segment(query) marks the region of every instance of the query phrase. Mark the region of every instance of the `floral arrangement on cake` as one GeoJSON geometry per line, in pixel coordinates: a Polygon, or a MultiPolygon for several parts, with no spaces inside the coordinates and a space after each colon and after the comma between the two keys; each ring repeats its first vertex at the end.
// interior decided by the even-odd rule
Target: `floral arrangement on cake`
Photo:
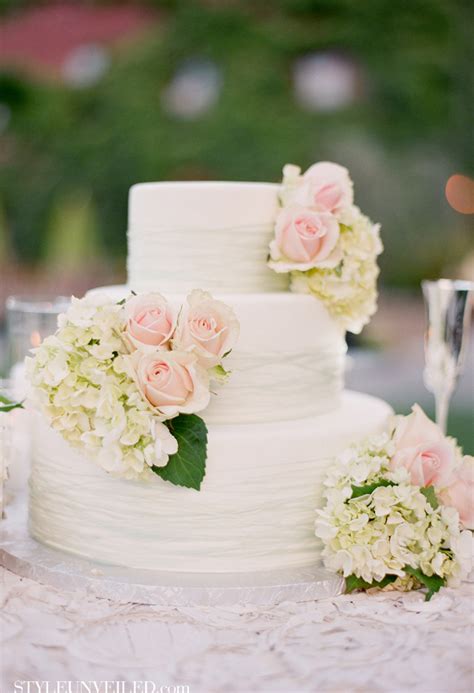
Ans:
{"type": "Polygon", "coordinates": [[[194,290],[177,312],[161,294],[133,295],[116,304],[105,295],[93,295],[80,299],[73,298],[69,310],[59,317],[57,333],[43,341],[27,364],[30,379],[40,407],[55,429],[72,445],[81,449],[100,466],[112,475],[128,479],[149,478],[152,471],[173,484],[199,489],[205,473],[207,430],[205,423],[197,414],[207,407],[211,398],[210,381],[225,381],[228,375],[222,363],[239,338],[239,323],[232,309],[203,291],[194,290]]]}
{"type": "Polygon", "coordinates": [[[391,433],[372,437],[363,443],[349,448],[333,464],[325,482],[326,508],[317,511],[316,534],[324,543],[323,558],[328,568],[341,572],[346,579],[346,592],[374,588],[397,589],[405,591],[425,586],[427,600],[444,585],[455,586],[471,571],[473,544],[471,531],[474,527],[474,457],[463,455],[455,439],[443,436],[441,431],[416,404],[410,415],[396,418],[391,433]]]}
{"type": "Polygon", "coordinates": [[[287,164],[283,170],[283,180],[280,198],[281,208],[275,221],[275,235],[270,245],[269,267],[277,273],[291,273],[291,289],[296,292],[311,293],[322,301],[333,316],[348,330],[358,333],[376,311],[377,295],[376,284],[379,271],[376,257],[382,252],[378,223],[374,224],[353,204],[353,185],[348,172],[343,166],[329,162],[320,162],[313,165],[303,174],[298,166],[287,164]]]}

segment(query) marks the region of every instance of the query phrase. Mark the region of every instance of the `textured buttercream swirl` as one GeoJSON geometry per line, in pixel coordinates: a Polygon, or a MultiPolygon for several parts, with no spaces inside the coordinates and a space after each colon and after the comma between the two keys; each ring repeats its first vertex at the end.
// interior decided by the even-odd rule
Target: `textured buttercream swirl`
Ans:
{"type": "Polygon", "coordinates": [[[281,421],[299,419],[330,411],[337,407],[343,387],[344,362],[346,349],[345,343],[341,340],[339,344],[335,343],[333,348],[290,353],[282,352],[248,353],[237,352],[229,357],[228,366],[231,371],[231,376],[224,386],[215,386],[210,405],[204,413],[205,421],[213,423],[243,423],[281,421]]]}
{"type": "Polygon", "coordinates": [[[346,394],[339,409],[332,413],[297,421],[270,424],[210,425],[206,475],[200,492],[168,484],[157,477],[146,483],[112,478],[73,449],[37,416],[35,425],[33,463],[30,485],[30,525],[34,537],[51,546],[100,561],[155,570],[202,572],[227,572],[268,570],[306,565],[318,561],[321,545],[314,535],[315,508],[321,503],[322,483],[329,459],[343,450],[348,443],[384,429],[391,409],[379,400],[362,395],[346,394]]]}
{"type": "Polygon", "coordinates": [[[264,225],[208,229],[170,228],[131,226],[128,232],[128,277],[131,288],[138,292],[155,290],[158,285],[161,292],[186,292],[198,287],[210,291],[243,293],[284,291],[288,289],[289,281],[287,276],[274,274],[267,266],[268,246],[274,229],[271,224],[264,225]]]}

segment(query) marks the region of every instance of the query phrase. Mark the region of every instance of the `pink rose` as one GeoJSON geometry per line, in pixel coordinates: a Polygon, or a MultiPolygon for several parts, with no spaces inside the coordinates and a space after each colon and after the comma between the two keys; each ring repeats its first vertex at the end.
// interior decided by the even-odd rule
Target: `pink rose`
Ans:
{"type": "Polygon", "coordinates": [[[224,303],[216,300],[209,293],[199,290],[195,290],[188,296],[180,314],[173,344],[176,349],[194,352],[203,366],[210,368],[220,363],[224,355],[233,349],[239,336],[240,326],[233,310],[224,303]]]}
{"type": "Polygon", "coordinates": [[[166,349],[175,327],[175,317],[165,298],[156,292],[147,294],[134,296],[125,303],[126,326],[125,331],[134,347],[143,350],[155,350],[159,348],[166,349]]]}
{"type": "Polygon", "coordinates": [[[460,519],[465,528],[474,530],[474,457],[465,455],[460,466],[455,472],[453,482],[438,495],[443,504],[454,507],[458,511],[460,519]]]}
{"type": "Polygon", "coordinates": [[[411,414],[405,417],[400,417],[394,436],[396,451],[390,463],[392,470],[403,466],[409,471],[412,483],[421,486],[434,486],[439,489],[446,486],[452,481],[456,458],[456,452],[454,444],[444,436],[438,426],[429,419],[418,405],[414,405],[411,414]]]}
{"type": "Polygon", "coordinates": [[[165,418],[171,418],[180,413],[190,414],[203,410],[209,404],[210,396],[207,372],[199,366],[196,358],[193,354],[176,351],[159,351],[154,353],[145,353],[135,352],[131,357],[134,368],[136,380],[141,392],[151,405],[165,418]]]}
{"type": "Polygon", "coordinates": [[[353,204],[353,186],[347,169],[337,164],[330,162],[319,162],[310,167],[303,176],[301,184],[295,194],[294,200],[302,205],[309,206],[322,211],[336,212],[353,204]]]}
{"type": "Polygon", "coordinates": [[[316,267],[335,267],[341,261],[341,254],[336,247],[339,237],[339,225],[335,217],[331,213],[317,211],[296,205],[293,205],[282,209],[277,218],[275,229],[275,237],[270,246],[271,256],[270,267],[276,271],[285,272],[296,270],[304,271],[316,267]]]}

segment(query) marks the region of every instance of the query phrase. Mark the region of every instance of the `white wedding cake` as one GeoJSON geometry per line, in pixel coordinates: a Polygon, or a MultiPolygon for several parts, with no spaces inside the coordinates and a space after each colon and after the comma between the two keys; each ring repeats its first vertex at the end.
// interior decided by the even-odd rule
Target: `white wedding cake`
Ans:
{"type": "MultiPolygon", "coordinates": [[[[33,537],[46,544],[96,561],[141,569],[193,572],[251,572],[303,566],[318,562],[321,548],[314,534],[315,509],[322,504],[322,479],[332,458],[351,443],[385,429],[392,410],[386,403],[369,396],[343,390],[346,346],[344,325],[330,305],[312,292],[290,292],[290,274],[270,269],[267,262],[282,193],[281,186],[261,183],[201,182],[193,183],[149,183],[132,186],[129,202],[129,228],[128,285],[101,289],[117,302],[133,292],[159,292],[177,307],[191,289],[206,290],[232,308],[240,323],[240,337],[225,363],[231,373],[227,383],[212,383],[210,405],[201,413],[208,430],[206,474],[199,490],[171,484],[154,474],[148,480],[115,478],[68,444],[41,414],[36,417],[33,467],[30,484],[30,526],[33,537]]],[[[302,274],[292,277],[293,285],[301,281],[302,274]]]]}

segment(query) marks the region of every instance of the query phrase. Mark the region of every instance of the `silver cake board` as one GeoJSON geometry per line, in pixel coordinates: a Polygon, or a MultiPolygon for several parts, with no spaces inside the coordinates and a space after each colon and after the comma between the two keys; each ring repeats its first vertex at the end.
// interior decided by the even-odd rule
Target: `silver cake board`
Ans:
{"type": "Polygon", "coordinates": [[[0,521],[0,565],[20,576],[66,591],[82,590],[93,596],[117,601],[164,606],[188,607],[193,606],[227,606],[242,605],[271,606],[287,601],[299,602],[310,601],[334,597],[342,593],[345,582],[340,576],[324,569],[320,563],[301,568],[249,573],[188,573],[147,570],[139,570],[99,563],[45,546],[31,537],[28,530],[27,494],[19,494],[6,509],[6,517],[0,521]]]}

